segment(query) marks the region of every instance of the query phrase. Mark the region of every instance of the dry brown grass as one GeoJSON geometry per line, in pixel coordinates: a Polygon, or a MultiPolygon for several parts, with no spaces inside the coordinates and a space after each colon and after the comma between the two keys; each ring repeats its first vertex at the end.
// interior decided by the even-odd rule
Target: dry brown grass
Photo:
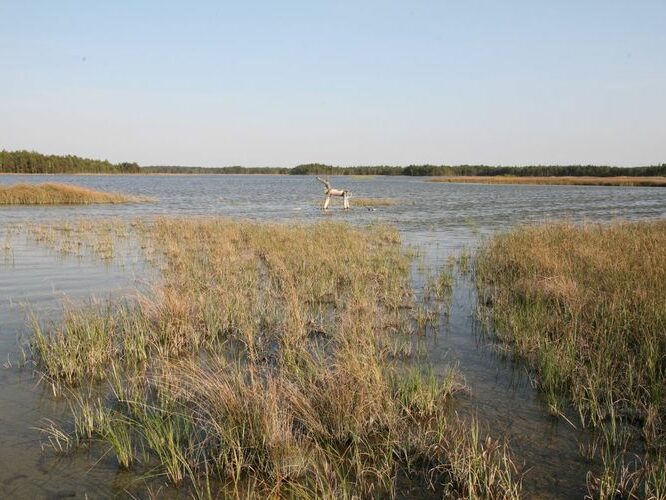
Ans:
{"type": "Polygon", "coordinates": [[[499,176],[452,176],[448,177],[439,177],[427,180],[430,182],[457,183],[494,184],[515,184],[519,185],[526,184],[551,185],[578,185],[601,186],[639,186],[666,187],[666,177],[631,177],[627,176],[607,177],[593,177],[559,176],[537,177],[499,176]]]}
{"type": "Polygon", "coordinates": [[[53,205],[74,204],[123,203],[147,200],[120,194],[97,191],[78,186],[59,183],[27,184],[20,183],[8,186],[0,187],[0,205],[53,205]]]}

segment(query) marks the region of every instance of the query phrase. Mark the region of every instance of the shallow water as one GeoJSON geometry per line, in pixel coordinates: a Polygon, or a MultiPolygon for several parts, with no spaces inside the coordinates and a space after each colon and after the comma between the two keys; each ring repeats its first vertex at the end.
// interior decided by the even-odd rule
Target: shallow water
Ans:
{"type": "MultiPolygon", "coordinates": [[[[75,300],[128,293],[145,281],[145,269],[131,254],[109,265],[94,259],[65,256],[37,246],[28,239],[14,236],[7,246],[5,233],[11,225],[51,220],[118,217],[130,219],[166,215],[219,215],[237,218],[287,221],[344,220],[355,224],[390,223],[398,227],[406,243],[421,248],[426,265],[436,267],[465,247],[474,249],[485,236],[519,223],[558,219],[605,221],[616,219],[644,219],[666,217],[666,188],[477,185],[428,183],[422,178],[331,178],[333,185],[352,190],[354,196],[395,198],[397,205],[373,210],[358,208],[345,212],[335,202],[331,213],[325,216],[316,206],[323,201],[321,185],[310,176],[0,176],[0,184],[23,182],[68,182],[103,190],[155,197],[155,203],[66,207],[0,207],[0,358],[4,365],[0,370],[0,485],[0,497],[60,497],[71,494],[97,496],[122,495],[137,479],[119,471],[112,461],[88,456],[85,452],[59,459],[41,451],[38,427],[43,417],[57,418],[67,407],[40,385],[30,370],[18,368],[20,337],[28,331],[26,323],[29,310],[42,319],[58,319],[63,296],[75,300]]],[[[528,497],[582,497],[585,491],[585,474],[589,467],[578,455],[577,441],[582,434],[565,422],[549,416],[524,367],[496,354],[491,340],[483,335],[474,313],[476,298],[468,276],[458,277],[450,315],[438,335],[427,339],[428,359],[438,371],[456,363],[470,391],[455,404],[461,413],[473,413],[494,436],[507,436],[517,459],[526,466],[525,492],[528,497]]]]}

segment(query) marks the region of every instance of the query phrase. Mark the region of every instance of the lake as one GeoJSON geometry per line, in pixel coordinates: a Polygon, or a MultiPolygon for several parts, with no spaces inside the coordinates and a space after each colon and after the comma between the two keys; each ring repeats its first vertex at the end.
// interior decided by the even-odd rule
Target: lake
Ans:
{"type": "MultiPolygon", "coordinates": [[[[62,458],[40,450],[42,418],[62,419],[67,410],[66,400],[54,397],[30,369],[19,368],[21,338],[29,332],[28,315],[57,320],[62,301],[131,293],[148,280],[146,266],[130,247],[120,260],[109,262],[63,255],[38,245],[21,233],[11,235],[11,228],[26,223],[85,218],[152,218],[156,216],[219,216],[256,220],[312,222],[333,219],[357,224],[386,223],[397,226],[406,244],[420,249],[424,265],[435,268],[465,248],[472,250],[489,235],[521,223],[560,219],[598,221],[650,219],[666,217],[666,188],[446,184],[430,183],[423,178],[395,177],[331,177],[332,186],[352,190],[351,210],[343,212],[340,199],[334,199],[329,215],[318,209],[323,200],[322,186],[311,176],[92,176],[0,176],[0,185],[21,182],[65,182],[102,190],[156,198],[154,202],[141,204],[40,207],[0,207],[0,357],[3,362],[0,375],[0,497],[112,496],[131,491],[138,478],[105,462],[94,465],[84,451],[62,458]],[[354,196],[396,199],[397,204],[372,210],[354,207],[354,196]]],[[[485,335],[475,315],[476,298],[469,274],[457,276],[450,316],[437,335],[426,339],[428,356],[436,371],[442,372],[455,363],[470,391],[456,399],[456,410],[473,415],[495,436],[508,438],[517,460],[528,470],[524,480],[526,497],[584,496],[586,472],[591,466],[579,457],[578,443],[586,434],[562,420],[550,416],[538,393],[533,389],[527,368],[499,354],[490,337],[485,335]]]]}

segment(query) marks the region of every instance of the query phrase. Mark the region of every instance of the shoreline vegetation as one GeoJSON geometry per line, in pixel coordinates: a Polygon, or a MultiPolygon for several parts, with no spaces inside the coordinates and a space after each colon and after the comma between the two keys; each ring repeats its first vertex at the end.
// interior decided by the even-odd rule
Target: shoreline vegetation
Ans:
{"type": "Polygon", "coordinates": [[[117,193],[98,191],[74,185],[58,183],[27,184],[23,183],[4,186],[0,186],[0,205],[71,205],[94,204],[114,204],[147,201],[149,198],[129,196],[117,193]]]}
{"type": "Polygon", "coordinates": [[[492,238],[477,254],[476,269],[479,294],[487,306],[488,320],[495,334],[516,356],[525,360],[535,369],[535,381],[552,413],[563,418],[569,403],[577,410],[580,425],[593,429],[597,437],[579,450],[585,459],[601,458],[603,469],[599,477],[588,476],[589,498],[666,498],[666,273],[666,220],[653,222],[619,222],[608,224],[549,223],[535,226],[523,226],[492,238]]]}
{"type": "Polygon", "coordinates": [[[630,186],[653,187],[666,187],[666,177],[646,176],[647,177],[637,176],[595,177],[589,176],[548,176],[520,177],[515,176],[462,176],[440,177],[428,179],[428,182],[443,183],[499,184],[514,185],[566,185],[589,186],[630,186]]]}
{"type": "MultiPolygon", "coordinates": [[[[105,457],[138,477],[166,480],[192,497],[209,498],[217,491],[229,496],[367,497],[400,496],[402,488],[447,497],[484,498],[520,498],[524,470],[513,459],[507,442],[488,437],[477,420],[456,415],[456,394],[465,390],[455,366],[432,366],[420,350],[420,339],[435,332],[450,306],[456,272],[476,276],[481,317],[508,352],[527,363],[548,411],[573,426],[590,429],[578,444],[581,459],[590,466],[586,478],[589,498],[663,498],[666,493],[666,284],[666,221],[573,224],[562,222],[520,227],[487,240],[471,263],[449,263],[416,288],[410,277],[415,254],[401,245],[399,233],[388,225],[357,226],[329,221],[310,224],[255,223],[219,218],[168,217],[155,219],[55,222],[24,227],[35,241],[60,252],[89,253],[109,261],[119,248],[114,239],[135,240],[147,263],[157,271],[151,284],[136,296],[65,306],[63,319],[49,324],[33,319],[27,357],[54,392],[68,399],[70,414],[58,421],[44,420],[44,444],[57,454],[87,453],[92,463],[105,457]]],[[[136,482],[136,495],[157,486],[148,479],[136,482]]]]}
{"type": "MultiPolygon", "coordinates": [[[[92,462],[114,458],[119,468],[137,473],[148,489],[167,480],[185,495],[197,498],[235,497],[344,498],[396,497],[404,488],[449,497],[519,499],[522,477],[505,443],[486,436],[476,421],[457,416],[449,403],[462,387],[455,367],[432,367],[418,351],[419,340],[445,312],[450,299],[451,269],[446,268],[422,290],[413,290],[410,275],[414,253],[403,247],[397,230],[384,224],[358,228],[345,223],[288,224],[241,222],[220,218],[162,218],[101,229],[99,224],[84,225],[107,239],[109,229],[126,237],[131,231],[159,274],[152,286],[134,301],[126,298],[66,308],[62,321],[45,325],[34,319],[30,349],[32,361],[55,392],[69,399],[71,414],[60,422],[44,421],[44,440],[56,453],[71,454],[83,449],[92,462]]],[[[58,226],[47,244],[89,234],[58,226]]]]}
{"type": "Polygon", "coordinates": [[[238,166],[216,167],[174,166],[140,166],[136,163],[125,162],[114,164],[108,161],[88,159],[70,155],[63,156],[42,154],[30,151],[9,151],[1,150],[0,155],[0,174],[221,174],[325,175],[348,175],[363,179],[367,176],[433,176],[466,177],[470,176],[489,177],[511,176],[520,177],[649,177],[666,176],[666,163],[652,166],[622,167],[586,165],[558,165],[510,166],[464,165],[420,165],[398,166],[379,165],[361,166],[337,166],[315,163],[304,164],[293,167],[250,167],[238,166]]]}

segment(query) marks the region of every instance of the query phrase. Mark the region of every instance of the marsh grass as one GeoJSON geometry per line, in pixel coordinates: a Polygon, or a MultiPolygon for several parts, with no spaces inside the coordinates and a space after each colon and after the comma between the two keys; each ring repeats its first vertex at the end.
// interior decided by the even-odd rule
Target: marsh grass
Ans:
{"type": "Polygon", "coordinates": [[[14,248],[14,244],[11,232],[3,231],[0,235],[1,240],[0,243],[0,251],[3,256],[3,262],[6,264],[13,264],[15,260],[14,248]]]}
{"type": "MultiPolygon", "coordinates": [[[[396,475],[417,465],[423,474],[437,478],[432,487],[473,488],[477,491],[506,491],[513,499],[520,483],[493,475],[476,475],[474,486],[450,478],[457,473],[446,452],[456,428],[448,426],[448,399],[461,388],[455,370],[437,376],[405,347],[414,331],[414,296],[409,275],[411,260],[394,228],[378,225],[362,229],[339,223],[304,225],[262,224],[215,219],[161,219],[140,227],[142,247],[148,249],[161,273],[152,290],[133,303],[93,303],[67,310],[62,322],[56,325],[33,324],[33,359],[48,381],[81,395],[95,380],[104,397],[72,396],[72,431],[48,424],[44,433],[58,451],[101,442],[117,460],[119,467],[164,477],[198,497],[209,497],[212,490],[234,496],[363,497],[396,495],[396,475]]],[[[483,456],[485,445],[467,450],[483,456]]],[[[513,471],[506,463],[504,472],[513,478],[513,471]]]]}
{"type": "Polygon", "coordinates": [[[107,305],[91,305],[86,311],[67,309],[61,324],[45,330],[35,316],[31,320],[33,332],[32,345],[37,360],[47,376],[54,380],[61,380],[70,385],[77,383],[85,378],[100,379],[104,376],[106,367],[114,356],[115,347],[112,340],[116,330],[116,322],[107,305]]]}
{"type": "Polygon", "coordinates": [[[79,186],[59,183],[43,183],[41,184],[16,184],[0,187],[0,205],[57,205],[80,204],[94,204],[107,203],[112,204],[145,201],[149,198],[134,197],[115,193],[97,191],[79,186]]]}
{"type": "Polygon", "coordinates": [[[533,177],[503,176],[452,176],[450,177],[439,177],[427,180],[426,182],[455,183],[493,184],[536,185],[578,185],[601,186],[631,186],[666,187],[666,177],[631,177],[627,176],[605,177],[563,176],[533,177]]]}
{"type": "Polygon", "coordinates": [[[350,199],[350,206],[365,207],[383,207],[392,206],[398,204],[398,200],[391,198],[378,198],[360,197],[356,197],[352,196],[350,199]]]}
{"type": "Polygon", "coordinates": [[[448,263],[441,268],[439,273],[433,276],[429,276],[426,282],[426,298],[431,296],[438,300],[450,302],[451,296],[453,289],[454,277],[452,265],[448,264],[448,263]]]}
{"type": "Polygon", "coordinates": [[[471,251],[467,247],[463,247],[456,258],[456,264],[459,272],[463,274],[469,273],[472,269],[473,264],[472,255],[471,251]]]}
{"type": "Polygon", "coordinates": [[[518,467],[511,458],[511,454],[507,443],[483,434],[477,420],[463,421],[459,419],[454,426],[454,431],[448,436],[444,447],[447,451],[447,461],[435,469],[446,472],[447,479],[444,496],[475,499],[514,499],[521,498],[522,486],[522,474],[518,467]]]}
{"type": "Polygon", "coordinates": [[[154,248],[151,242],[143,238],[146,232],[144,221],[134,220],[129,222],[114,218],[101,218],[99,219],[77,219],[62,221],[32,222],[25,224],[22,229],[29,239],[41,246],[55,251],[63,256],[72,256],[80,258],[89,256],[95,259],[108,262],[134,254],[141,254],[145,260],[150,261],[154,259],[154,248]],[[140,251],[133,251],[133,247],[140,247],[140,251]]]}
{"type": "MultiPolygon", "coordinates": [[[[399,200],[392,198],[383,198],[361,197],[351,196],[349,199],[350,208],[361,207],[371,209],[373,208],[393,206],[398,204],[399,200]]],[[[320,207],[322,206],[322,199],[313,199],[312,203],[320,207]]],[[[338,204],[336,198],[332,198],[331,206],[338,204]]],[[[342,205],[342,201],[340,201],[338,205],[342,205]]]]}
{"type": "MultiPolygon", "coordinates": [[[[604,477],[596,480],[601,497],[609,493],[612,481],[619,481],[628,474],[617,459],[629,445],[631,429],[640,429],[646,454],[645,463],[663,463],[666,450],[666,254],[666,221],[632,223],[618,222],[607,225],[558,223],[521,227],[492,239],[478,254],[476,265],[478,283],[491,305],[494,330],[501,340],[511,345],[514,352],[528,360],[537,370],[537,382],[554,414],[559,414],[568,401],[573,402],[584,424],[601,429],[602,444],[584,453],[588,455],[599,449],[606,465],[604,477]]],[[[645,494],[659,477],[641,474],[645,494]]]]}

